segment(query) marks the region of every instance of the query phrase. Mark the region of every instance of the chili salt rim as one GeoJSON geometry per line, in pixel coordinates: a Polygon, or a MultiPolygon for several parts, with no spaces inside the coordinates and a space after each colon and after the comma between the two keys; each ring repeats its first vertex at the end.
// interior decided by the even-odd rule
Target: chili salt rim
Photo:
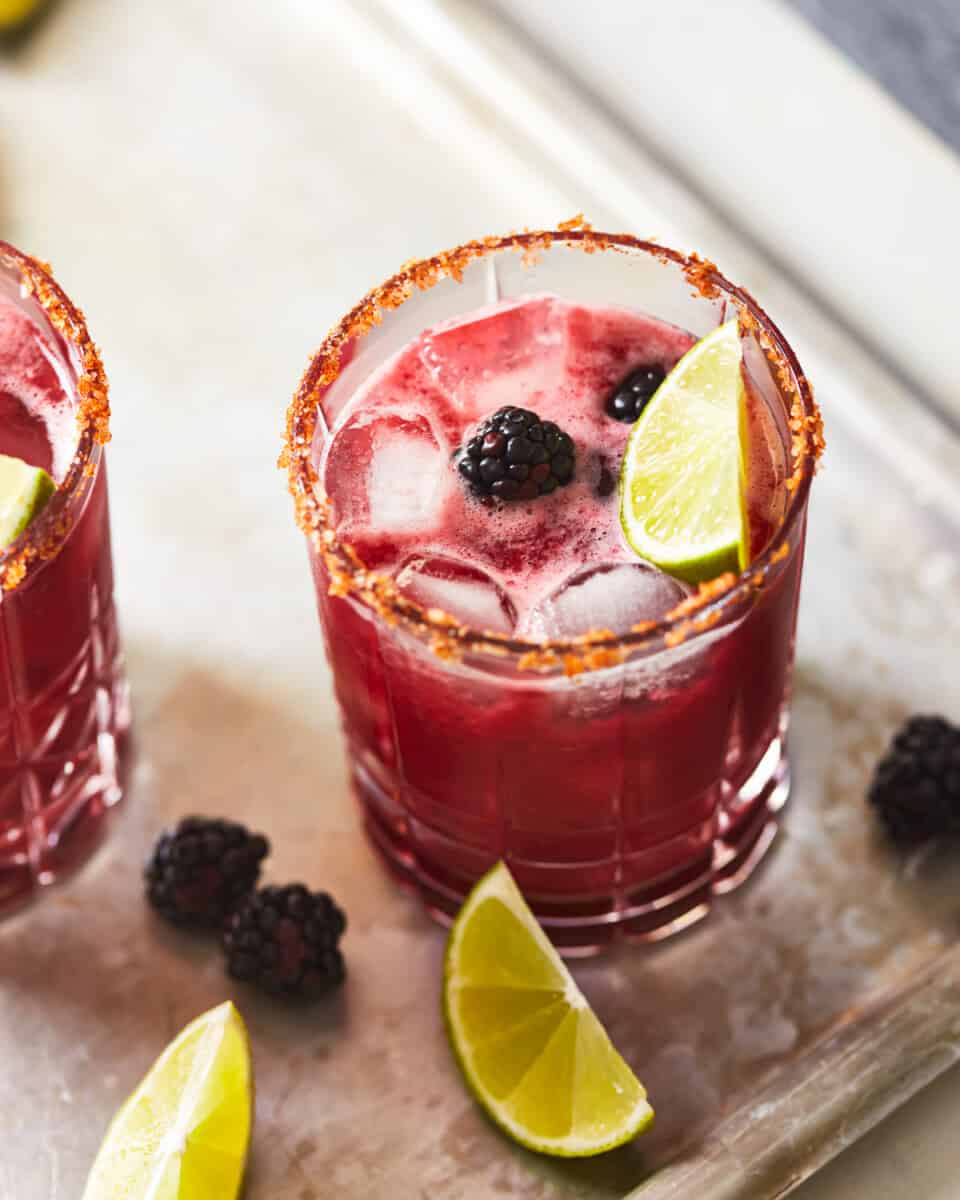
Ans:
{"type": "Polygon", "coordinates": [[[356,597],[389,624],[399,624],[430,637],[432,649],[441,657],[455,658],[466,652],[516,658],[518,669],[549,670],[561,668],[569,675],[615,665],[637,650],[675,645],[719,623],[728,611],[762,588],[778,563],[790,555],[790,546],[784,535],[803,508],[816,464],[824,448],[821,413],[795,354],[775,324],[747,291],[728,281],[711,261],[629,235],[597,233],[579,216],[551,231],[531,231],[475,240],[423,260],[413,260],[385,282],[372,290],[330,331],[313,357],[287,411],[285,444],[277,465],[287,471],[297,522],[325,564],[330,577],[330,594],[356,597]],[[323,394],[339,375],[345,348],[380,323],[384,314],[447,277],[460,281],[466,267],[477,258],[507,250],[520,251],[526,264],[558,242],[591,253],[610,250],[622,253],[643,252],[680,267],[695,292],[711,300],[722,296],[734,303],[741,328],[754,334],[772,367],[780,390],[789,401],[791,474],[785,483],[791,498],[768,547],[738,576],[729,573],[707,582],[659,621],[642,623],[623,636],[596,629],[576,638],[529,640],[470,628],[439,608],[425,608],[404,595],[390,576],[367,569],[352,546],[337,536],[328,499],[318,493],[319,478],[310,458],[323,394]]]}
{"type": "Polygon", "coordinates": [[[72,525],[71,502],[86,480],[96,473],[100,447],[110,441],[108,386],[100,355],[90,337],[84,317],[53,277],[49,266],[0,240],[0,266],[19,272],[22,289],[34,298],[43,310],[53,330],[76,352],[77,361],[69,364],[76,373],[75,387],[79,401],[76,412],[78,431],[77,445],[66,473],[47,505],[14,542],[0,553],[0,589],[9,590],[19,585],[32,570],[57,553],[72,525]]]}

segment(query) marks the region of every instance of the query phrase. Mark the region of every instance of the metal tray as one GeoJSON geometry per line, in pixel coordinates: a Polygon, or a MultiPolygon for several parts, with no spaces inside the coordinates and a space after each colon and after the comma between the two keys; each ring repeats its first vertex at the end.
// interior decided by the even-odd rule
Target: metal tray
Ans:
{"type": "MultiPolygon", "coordinates": [[[[298,146],[316,77],[317,41],[278,23],[254,13],[205,44],[210,56],[240,54],[286,97],[250,135],[279,175],[268,204],[225,227],[199,293],[169,288],[165,245],[143,243],[137,269],[157,285],[136,307],[124,303],[115,259],[76,257],[70,275],[111,355],[118,420],[111,462],[120,595],[136,706],[139,758],[131,790],[106,847],[82,874],[0,928],[0,1199],[59,1200],[76,1197],[111,1115],[168,1039],[193,1016],[232,994],[249,1020],[259,1099],[248,1200],[317,1200],[321,1197],[566,1200],[759,1199],[780,1196],[956,1059],[960,1045],[960,949],[953,849],[896,857],[877,839],[862,800],[872,763],[903,714],[921,708],[960,714],[955,651],[960,631],[960,498],[951,480],[960,445],[871,379],[841,336],[834,340],[759,267],[746,273],[786,328],[814,341],[799,348],[827,410],[828,456],[813,489],[792,740],[796,784],[779,842],[755,878],[688,935],[655,948],[623,948],[574,970],[618,1046],[647,1083],[658,1114],[654,1129],[634,1145],[592,1162],[550,1162],[512,1147],[486,1121],[465,1093],[447,1048],[437,1001],[444,936],[384,875],[362,838],[350,797],[305,561],[272,457],[294,366],[343,303],[408,254],[517,221],[515,212],[569,215],[582,202],[600,223],[646,224],[596,201],[586,177],[578,198],[563,175],[543,190],[519,167],[530,144],[466,102],[421,128],[406,113],[434,111],[449,84],[407,47],[361,13],[376,7],[342,1],[322,36],[345,43],[326,62],[325,86],[344,93],[357,72],[372,80],[387,61],[405,81],[404,107],[386,110],[358,90],[378,122],[378,153],[357,120],[357,146],[340,150],[321,125],[309,132],[340,174],[395,166],[397,144],[424,169],[449,145],[444,176],[465,186],[369,198],[364,220],[386,230],[382,245],[357,241],[348,259],[322,245],[302,267],[281,229],[268,260],[250,262],[249,230],[272,219],[275,195],[296,195],[302,179],[277,130],[298,146]],[[348,983],[340,996],[310,1011],[287,1011],[225,980],[214,945],[165,929],[141,903],[140,863],[160,825],[186,810],[233,814],[272,835],[271,879],[302,879],[335,892],[348,911],[348,983]],[[233,258],[245,261],[250,293],[288,294],[287,321],[270,314],[268,339],[231,339],[210,362],[208,340],[221,321],[249,321],[248,295],[210,321],[210,297],[234,294],[233,258]],[[319,305],[309,303],[324,263],[340,272],[319,305]],[[158,358],[155,331],[176,307],[176,333],[158,358]],[[229,505],[210,504],[212,476],[229,484],[229,505]],[[498,163],[513,189],[466,187],[496,174],[498,163]]],[[[63,61],[82,74],[103,58],[100,36],[64,7],[66,25],[34,51],[30,109],[57,114],[63,61]]],[[[184,159],[173,134],[159,161],[192,183],[193,207],[163,209],[174,230],[214,227],[224,216],[202,152],[184,159]]],[[[162,28],[182,67],[179,93],[227,119],[185,13],[162,28]]],[[[100,128],[111,161],[130,162],[141,132],[117,100],[100,128]]],[[[695,237],[736,275],[743,253],[690,207],[678,209],[695,237]]],[[[158,83],[167,78],[170,59],[139,38],[132,68],[158,83]]],[[[165,204],[148,175],[129,177],[131,205],[165,204]]],[[[44,188],[31,176],[10,203],[24,215],[44,188]]],[[[138,19],[162,21],[156,6],[137,4],[138,19]]],[[[342,228],[350,228],[352,193],[344,187],[342,228]]],[[[18,241],[41,244],[25,215],[18,241]]]]}

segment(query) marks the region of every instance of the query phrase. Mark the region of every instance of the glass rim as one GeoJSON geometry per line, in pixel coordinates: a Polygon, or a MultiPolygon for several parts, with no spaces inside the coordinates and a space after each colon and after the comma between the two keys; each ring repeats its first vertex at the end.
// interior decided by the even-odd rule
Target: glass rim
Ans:
{"type": "Polygon", "coordinates": [[[298,525],[328,569],[331,595],[356,598],[388,623],[429,637],[436,654],[455,659],[466,653],[518,659],[518,668],[546,670],[562,667],[569,675],[622,662],[628,654],[674,646],[719,624],[726,615],[760,589],[791,550],[789,537],[804,509],[816,463],[824,447],[821,415],[811,386],[786,338],[748,291],[726,279],[712,261],[627,234],[600,234],[579,218],[552,230],[530,231],[472,241],[429,258],[412,261],[369,293],[331,329],[311,359],[287,412],[286,434],[278,465],[286,471],[298,525]],[[437,608],[426,608],[402,594],[392,577],[366,568],[355,548],[338,537],[329,501],[321,492],[312,454],[323,395],[349,360],[344,350],[379,325],[385,316],[415,295],[450,277],[460,283],[465,268],[478,259],[508,251],[518,251],[531,266],[539,254],[558,244],[586,252],[643,253],[680,268],[695,292],[708,299],[726,298],[735,307],[741,331],[753,333],[770,365],[785,406],[791,440],[787,506],[769,545],[738,576],[731,572],[707,582],[658,621],[641,622],[624,635],[598,629],[577,637],[533,640],[472,628],[437,608]]]}
{"type": "Polygon", "coordinates": [[[18,249],[4,240],[0,240],[0,267],[19,274],[21,290],[39,304],[54,332],[76,351],[77,362],[71,365],[75,370],[77,442],[66,472],[46,506],[15,541],[0,551],[0,586],[4,591],[14,589],[58,551],[75,523],[71,517],[74,499],[96,473],[102,446],[110,440],[108,386],[99,351],[90,337],[82,311],[73,303],[54,278],[50,266],[18,249]]]}

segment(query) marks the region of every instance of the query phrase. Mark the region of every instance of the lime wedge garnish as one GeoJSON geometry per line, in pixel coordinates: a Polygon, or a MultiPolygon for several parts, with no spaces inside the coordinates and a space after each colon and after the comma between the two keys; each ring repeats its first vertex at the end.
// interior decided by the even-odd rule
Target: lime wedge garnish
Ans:
{"type": "Polygon", "coordinates": [[[252,1125],[253,1087],[248,1038],[242,1018],[231,1003],[225,1003],[192,1021],[167,1048],[113,1120],[88,1179],[82,1200],[235,1200],[242,1181],[252,1125]]]}
{"type": "Polygon", "coordinates": [[[742,356],[737,320],[730,320],[696,343],[668,374],[631,431],[623,459],[620,482],[621,523],[628,541],[637,554],[670,574],[691,583],[699,583],[729,571],[739,571],[747,565],[747,541],[743,494],[744,471],[740,435],[744,393],[741,365],[742,356]]]}
{"type": "Polygon", "coordinates": [[[32,466],[17,458],[0,454],[0,547],[4,547],[13,542],[45,505],[55,490],[55,484],[44,469],[32,466]]]}
{"type": "Polygon", "coordinates": [[[494,1121],[515,1140],[534,1151],[565,1157],[596,1155],[634,1138],[654,1117],[644,1089],[615,1048],[560,958],[531,913],[505,864],[499,863],[475,886],[457,917],[450,934],[445,963],[444,1008],[450,1042],[469,1088],[494,1121]]]}

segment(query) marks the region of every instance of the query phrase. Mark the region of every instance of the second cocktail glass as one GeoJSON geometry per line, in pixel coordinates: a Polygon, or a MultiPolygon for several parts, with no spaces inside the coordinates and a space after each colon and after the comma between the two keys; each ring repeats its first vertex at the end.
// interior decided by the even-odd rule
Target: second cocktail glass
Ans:
{"type": "Polygon", "coordinates": [[[785,738],[809,484],[820,443],[819,417],[808,385],[785,339],[751,298],[706,263],[636,239],[573,229],[484,240],[411,266],[376,290],[342,320],[318,350],[291,408],[284,459],[309,552],[355,788],[368,834],[393,871],[418,890],[433,913],[449,919],[479,876],[497,859],[505,859],[545,929],[567,953],[589,953],[619,935],[642,940],[663,937],[705,915],[713,898],[744,880],[771,843],[790,784],[785,738]],[[666,617],[617,636],[606,633],[552,640],[485,631],[417,603],[338,531],[337,514],[321,484],[344,408],[376,370],[422,331],[489,303],[545,293],[582,305],[615,305],[647,313],[697,337],[737,315],[750,384],[775,419],[787,465],[776,529],[746,571],[710,582],[666,617]]]}
{"type": "Polygon", "coordinates": [[[102,366],[81,314],[40,263],[0,241],[0,452],[50,472],[58,489],[22,533],[0,552],[0,912],[16,907],[79,865],[101,839],[109,810],[122,796],[122,767],[130,721],[127,689],[115,613],[104,444],[108,437],[107,385],[102,366]]]}

